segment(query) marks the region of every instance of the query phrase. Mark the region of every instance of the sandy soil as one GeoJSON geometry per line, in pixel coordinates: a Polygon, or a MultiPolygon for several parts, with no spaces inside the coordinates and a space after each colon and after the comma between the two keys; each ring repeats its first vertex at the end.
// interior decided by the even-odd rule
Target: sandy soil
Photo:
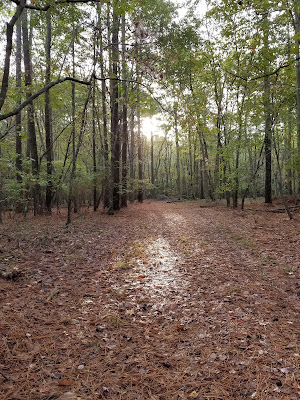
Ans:
{"type": "Polygon", "coordinates": [[[258,210],[235,211],[221,206],[206,207],[204,203],[152,203],[131,205],[114,216],[88,211],[81,212],[67,229],[64,214],[34,218],[19,222],[8,219],[0,231],[0,270],[5,271],[0,279],[0,399],[11,400],[89,399],[156,400],[191,399],[209,400],[264,399],[300,400],[300,267],[300,213],[291,221],[283,214],[267,213],[263,206],[258,210]],[[18,270],[12,280],[4,278],[15,266],[18,270]]]}

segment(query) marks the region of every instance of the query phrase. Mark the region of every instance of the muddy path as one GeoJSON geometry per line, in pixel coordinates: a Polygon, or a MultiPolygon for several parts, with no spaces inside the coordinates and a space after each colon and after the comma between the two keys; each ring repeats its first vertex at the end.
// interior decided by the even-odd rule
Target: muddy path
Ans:
{"type": "Polygon", "coordinates": [[[234,211],[219,207],[206,207],[197,202],[169,204],[161,203],[134,204],[113,217],[87,212],[78,216],[70,228],[66,229],[61,215],[5,225],[1,232],[1,268],[18,267],[22,274],[17,280],[0,280],[1,309],[0,400],[45,399],[142,399],[162,400],[185,399],[290,399],[300,399],[300,325],[299,321],[300,301],[299,251],[300,217],[289,222],[284,215],[234,211]]]}

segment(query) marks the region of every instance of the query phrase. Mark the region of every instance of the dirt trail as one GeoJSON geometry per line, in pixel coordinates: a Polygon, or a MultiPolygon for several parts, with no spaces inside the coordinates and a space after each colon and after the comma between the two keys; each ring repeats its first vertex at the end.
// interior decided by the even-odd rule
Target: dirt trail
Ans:
{"type": "Polygon", "coordinates": [[[4,267],[17,265],[23,276],[15,281],[0,280],[2,313],[0,321],[1,346],[0,361],[0,399],[20,400],[127,399],[143,400],[204,399],[226,400],[235,399],[277,399],[300,400],[299,332],[300,291],[299,216],[290,222],[284,215],[232,211],[221,207],[205,208],[199,203],[151,203],[133,205],[113,216],[87,213],[78,217],[67,231],[61,216],[37,219],[4,227],[2,231],[2,263],[4,267]]]}

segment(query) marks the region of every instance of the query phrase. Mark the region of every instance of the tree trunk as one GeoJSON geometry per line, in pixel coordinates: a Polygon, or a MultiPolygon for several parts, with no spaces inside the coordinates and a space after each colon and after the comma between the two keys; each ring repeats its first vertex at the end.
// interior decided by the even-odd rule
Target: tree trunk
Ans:
{"type": "Polygon", "coordinates": [[[97,211],[98,205],[97,184],[97,169],[96,148],[96,112],[95,95],[96,83],[95,78],[93,82],[92,107],[93,118],[92,125],[92,143],[93,165],[93,207],[94,211],[97,211]]]}
{"type": "Polygon", "coordinates": [[[150,149],[151,153],[151,183],[153,186],[155,182],[154,167],[154,148],[153,137],[153,133],[151,130],[151,151],[150,149]]]}
{"type": "MultiPolygon", "coordinates": [[[[300,41],[299,37],[300,31],[300,0],[295,0],[296,7],[295,10],[295,33],[297,38],[296,45],[296,80],[297,88],[296,92],[297,104],[297,138],[298,160],[298,164],[300,161],[300,41]]],[[[300,171],[297,178],[298,180],[297,187],[298,185],[298,194],[300,194],[300,171]]],[[[298,171],[300,170],[299,168],[298,171]]]]}
{"type": "MultiPolygon", "coordinates": [[[[264,139],[265,149],[265,203],[272,203],[272,155],[271,151],[272,135],[272,121],[271,110],[270,87],[270,79],[268,75],[268,67],[265,68],[264,87],[264,107],[265,129],[265,135],[264,139]]],[[[269,51],[269,21],[266,15],[266,27],[264,31],[264,50],[266,59],[269,51]]]]}
{"type": "MultiPolygon", "coordinates": [[[[288,125],[288,129],[286,141],[286,161],[288,165],[286,175],[286,181],[287,191],[289,195],[293,195],[292,182],[292,170],[291,166],[292,160],[292,133],[293,131],[292,122],[291,118],[289,118],[287,123],[288,125]]],[[[289,115],[292,115],[293,110],[291,108],[289,111],[289,115]]]]}
{"type": "Polygon", "coordinates": [[[143,176],[143,169],[142,150],[141,129],[141,117],[139,99],[140,101],[139,88],[137,88],[137,129],[137,135],[138,155],[138,175],[139,183],[137,197],[138,202],[142,203],[143,201],[143,182],[142,184],[143,176]]]}
{"type": "Polygon", "coordinates": [[[244,106],[245,94],[243,95],[243,99],[240,105],[238,103],[239,94],[237,91],[237,97],[238,119],[238,130],[237,145],[235,163],[234,181],[233,200],[233,208],[237,208],[238,206],[239,183],[239,168],[240,154],[241,142],[243,130],[242,115],[244,112],[244,106]]]}
{"type": "Polygon", "coordinates": [[[104,152],[104,166],[105,172],[104,181],[103,200],[103,204],[104,208],[109,208],[109,198],[110,200],[109,191],[110,174],[109,151],[108,126],[107,108],[106,99],[106,84],[104,79],[105,73],[104,74],[103,44],[101,14],[100,4],[98,4],[98,17],[99,39],[99,60],[101,79],[101,92],[102,112],[103,130],[104,152]]]}
{"type": "MultiPolygon", "coordinates": [[[[73,184],[75,175],[76,167],[76,163],[79,152],[82,142],[86,124],[86,115],[88,104],[91,96],[92,88],[92,84],[89,89],[87,97],[85,102],[83,111],[82,116],[80,129],[79,136],[76,148],[73,151],[73,158],[72,167],[70,175],[69,186],[68,201],[67,220],[67,224],[68,226],[71,222],[71,215],[73,191],[73,184]]],[[[74,141],[74,145],[75,147],[75,143],[74,141]]]]}
{"type": "Polygon", "coordinates": [[[24,0],[20,0],[20,4],[17,7],[16,11],[9,22],[7,23],[6,38],[6,46],[5,53],[4,66],[2,74],[2,78],[0,94],[0,110],[1,110],[5,101],[9,84],[10,68],[10,62],[12,49],[13,39],[13,32],[14,26],[17,22],[23,11],[26,1],[24,0]]]}
{"type": "Polygon", "coordinates": [[[111,63],[112,75],[110,80],[111,96],[111,159],[112,179],[113,187],[112,196],[113,210],[120,210],[120,139],[119,114],[119,89],[117,80],[118,76],[119,48],[118,50],[119,30],[119,17],[116,8],[119,0],[115,0],[113,10],[113,19],[111,37],[111,63]]]}
{"type": "Polygon", "coordinates": [[[199,136],[201,155],[202,153],[202,169],[203,173],[204,193],[207,198],[206,194],[208,191],[208,195],[213,202],[215,199],[214,189],[212,180],[211,173],[207,166],[208,157],[208,153],[207,144],[203,133],[201,130],[200,122],[198,122],[196,128],[199,136]]]}
{"type": "Polygon", "coordinates": [[[135,134],[134,130],[135,126],[134,115],[134,111],[135,110],[131,109],[130,120],[130,141],[129,162],[130,182],[130,197],[129,195],[130,202],[133,202],[135,199],[134,185],[135,175],[135,134]]]}
{"type": "Polygon", "coordinates": [[[128,134],[127,112],[128,92],[126,79],[127,79],[126,51],[126,42],[125,27],[126,19],[125,14],[122,17],[122,76],[123,80],[122,87],[123,98],[122,121],[122,186],[121,203],[121,207],[127,207],[127,201],[128,197],[127,192],[127,175],[128,171],[127,158],[128,134]]]}
{"type": "MultiPolygon", "coordinates": [[[[42,213],[42,204],[41,197],[40,188],[38,180],[39,174],[39,163],[37,146],[35,125],[34,118],[34,106],[32,100],[27,107],[28,130],[29,142],[29,147],[31,159],[31,164],[32,172],[35,182],[33,188],[34,214],[35,215],[42,213]]],[[[32,74],[32,64],[30,50],[30,45],[28,33],[27,13],[25,9],[22,20],[23,46],[24,58],[25,79],[26,93],[27,98],[31,96],[32,74]]]]}
{"type": "MultiPolygon", "coordinates": [[[[47,175],[46,198],[45,203],[48,214],[51,214],[52,200],[52,192],[53,188],[52,179],[52,168],[53,170],[52,161],[52,157],[53,153],[52,146],[52,113],[50,95],[50,91],[46,89],[45,94],[45,125],[46,147],[47,171],[47,175]]],[[[46,14],[47,25],[46,38],[46,75],[45,84],[47,85],[51,80],[51,46],[52,37],[51,15],[49,9],[46,14]]]]}
{"type": "MultiPolygon", "coordinates": [[[[0,170],[0,224],[4,223],[3,222],[3,218],[2,216],[3,210],[3,202],[4,200],[2,190],[3,185],[2,174],[1,167],[0,170]]],[[[1,143],[0,146],[0,161],[1,159],[1,154],[2,150],[1,147],[1,143]]]]}
{"type": "MultiPolygon", "coordinates": [[[[18,100],[17,105],[20,105],[22,100],[21,96],[22,74],[21,70],[22,56],[22,30],[20,20],[17,25],[16,48],[16,87],[18,95],[18,100]]],[[[19,183],[22,183],[22,140],[21,136],[22,130],[22,125],[21,123],[22,119],[22,115],[21,111],[15,116],[16,126],[15,130],[16,134],[16,178],[19,183]]]]}
{"type": "Polygon", "coordinates": [[[176,108],[175,110],[174,108],[175,127],[175,133],[176,153],[176,161],[177,181],[177,194],[179,199],[181,199],[182,195],[181,190],[181,185],[180,162],[179,145],[178,126],[178,116],[176,108]]]}
{"type": "MultiPolygon", "coordinates": [[[[73,200],[74,213],[78,213],[78,207],[77,196],[73,194],[73,182],[75,178],[76,174],[76,156],[75,158],[76,150],[76,124],[75,120],[76,112],[76,102],[75,83],[73,80],[71,85],[72,91],[72,95],[71,93],[72,99],[72,177],[70,177],[70,181],[73,180],[70,184],[70,188],[69,193],[70,193],[68,201],[68,222],[70,218],[71,207],[72,201],[73,200]]],[[[75,37],[72,43],[72,75],[75,79],[75,37]]]]}

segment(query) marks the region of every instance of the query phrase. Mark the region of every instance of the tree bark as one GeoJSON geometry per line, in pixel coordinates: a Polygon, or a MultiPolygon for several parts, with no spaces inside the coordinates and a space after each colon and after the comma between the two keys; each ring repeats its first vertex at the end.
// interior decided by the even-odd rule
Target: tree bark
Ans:
{"type": "Polygon", "coordinates": [[[93,90],[92,99],[92,111],[93,115],[92,126],[92,144],[93,166],[93,207],[94,211],[97,211],[98,205],[97,184],[97,168],[96,147],[96,109],[95,98],[96,92],[95,94],[96,82],[94,78],[93,90]]]}
{"type": "Polygon", "coordinates": [[[143,186],[142,182],[143,178],[143,168],[142,151],[141,130],[141,117],[139,99],[140,101],[139,88],[137,88],[137,135],[138,155],[138,175],[139,183],[137,197],[138,202],[142,203],[143,201],[143,186]]]}
{"type": "MultiPolygon", "coordinates": [[[[4,201],[2,188],[3,186],[3,181],[1,167],[0,170],[0,224],[4,223],[3,222],[3,218],[2,216],[3,210],[3,201],[4,201]]],[[[0,160],[1,158],[1,154],[2,150],[1,147],[1,143],[0,146],[0,160]]]]}
{"type": "MultiPolygon", "coordinates": [[[[82,116],[78,140],[76,148],[73,149],[73,158],[72,167],[70,175],[69,186],[68,202],[67,219],[67,224],[68,226],[71,222],[71,213],[72,205],[73,189],[73,185],[75,176],[76,168],[76,163],[81,146],[85,129],[86,123],[86,114],[88,105],[91,95],[92,90],[92,86],[90,86],[87,97],[85,102],[83,111],[82,116]]],[[[75,147],[75,142],[73,144],[75,147]]]]}
{"type": "MultiPolygon", "coordinates": [[[[268,75],[268,68],[266,65],[265,69],[264,86],[264,94],[263,98],[264,102],[265,133],[264,141],[265,149],[265,203],[272,203],[272,154],[271,150],[272,140],[272,119],[271,110],[270,87],[270,78],[268,75]]],[[[266,26],[264,30],[264,50],[266,59],[269,51],[269,23],[268,16],[265,16],[265,22],[266,26]]]]}
{"type": "Polygon", "coordinates": [[[154,166],[154,148],[153,137],[153,133],[151,130],[151,184],[154,185],[155,183],[154,166]]]}
{"type": "Polygon", "coordinates": [[[111,103],[111,159],[112,179],[113,187],[112,196],[113,210],[120,210],[120,138],[119,115],[119,92],[118,81],[114,78],[118,78],[118,73],[119,51],[118,47],[119,33],[119,17],[116,8],[119,0],[115,0],[113,4],[113,17],[111,37],[111,65],[112,79],[110,79],[111,103]]]}
{"type": "MultiPolygon", "coordinates": [[[[76,110],[76,100],[75,83],[73,80],[71,86],[72,94],[71,92],[72,102],[72,174],[70,178],[69,192],[68,205],[68,216],[67,221],[68,219],[67,225],[71,221],[70,217],[72,201],[73,199],[74,213],[78,213],[77,197],[73,193],[73,182],[75,178],[76,174],[76,124],[75,120],[76,110]]],[[[75,40],[73,40],[72,47],[72,69],[73,67],[72,75],[74,79],[75,77],[75,40]]]]}
{"type": "Polygon", "coordinates": [[[125,27],[126,19],[125,14],[122,17],[122,76],[123,80],[122,87],[123,98],[122,111],[122,172],[121,170],[122,178],[122,186],[121,203],[121,207],[127,207],[127,201],[128,197],[127,192],[127,176],[128,172],[127,157],[128,135],[127,110],[128,94],[128,90],[126,81],[127,77],[126,52],[126,36],[125,27]]]}
{"type": "Polygon", "coordinates": [[[135,117],[134,110],[132,107],[130,115],[130,141],[129,162],[130,182],[130,197],[129,195],[130,202],[134,202],[135,198],[134,184],[136,168],[135,167],[135,130],[134,132],[135,124],[135,117]]]}
{"type": "Polygon", "coordinates": [[[2,109],[7,93],[9,84],[10,66],[10,62],[12,49],[13,39],[13,32],[14,26],[17,22],[23,11],[25,6],[25,0],[20,0],[20,4],[17,7],[16,11],[9,22],[7,23],[6,36],[6,45],[4,65],[3,71],[1,88],[0,93],[0,110],[2,109]]]}
{"type": "MultiPolygon", "coordinates": [[[[300,40],[299,36],[300,32],[300,0],[295,0],[296,7],[295,8],[295,33],[297,38],[296,45],[296,82],[297,88],[296,92],[297,106],[297,140],[298,158],[298,162],[300,162],[300,40]]],[[[300,194],[300,173],[299,171],[298,178],[298,184],[297,182],[298,190],[298,194],[300,194]]]]}
{"type": "MultiPolygon", "coordinates": [[[[47,177],[46,196],[45,203],[48,214],[51,214],[53,185],[52,180],[53,159],[52,140],[52,113],[50,95],[50,90],[48,89],[45,93],[45,125],[46,147],[47,171],[47,177]]],[[[47,25],[46,28],[46,74],[45,85],[49,84],[51,81],[51,46],[52,36],[51,15],[48,9],[46,16],[47,25]]]]}
{"type": "Polygon", "coordinates": [[[109,208],[109,198],[110,200],[109,191],[110,174],[109,155],[109,150],[108,127],[107,107],[106,100],[106,84],[104,78],[104,70],[103,47],[102,28],[101,17],[101,13],[100,6],[98,3],[98,17],[99,39],[99,56],[100,72],[102,80],[101,81],[101,90],[102,112],[103,130],[104,152],[104,167],[105,171],[104,182],[103,204],[104,208],[109,208]]]}
{"type": "Polygon", "coordinates": [[[177,194],[179,199],[181,199],[182,195],[181,190],[181,178],[180,163],[179,144],[178,125],[178,118],[177,109],[174,109],[175,129],[175,133],[176,153],[176,161],[177,181],[177,194]]]}
{"type": "MultiPolygon", "coordinates": [[[[31,159],[31,164],[32,172],[35,182],[33,188],[34,216],[35,215],[42,213],[42,204],[41,197],[40,188],[38,180],[39,174],[39,163],[37,146],[35,125],[34,116],[34,106],[32,100],[27,107],[28,130],[29,142],[29,147],[31,159]]],[[[28,28],[27,13],[25,9],[22,20],[23,46],[24,58],[25,77],[26,95],[28,99],[31,95],[32,75],[32,64],[30,50],[30,45],[28,33],[28,28]]]]}
{"type": "MultiPolygon", "coordinates": [[[[19,183],[22,183],[22,140],[21,136],[22,130],[22,116],[21,111],[15,116],[16,126],[15,130],[16,134],[16,178],[19,183]]],[[[21,74],[22,52],[22,29],[20,20],[17,25],[16,46],[16,87],[19,98],[17,104],[21,104],[22,99],[21,98],[21,92],[22,78],[21,74]]]]}

